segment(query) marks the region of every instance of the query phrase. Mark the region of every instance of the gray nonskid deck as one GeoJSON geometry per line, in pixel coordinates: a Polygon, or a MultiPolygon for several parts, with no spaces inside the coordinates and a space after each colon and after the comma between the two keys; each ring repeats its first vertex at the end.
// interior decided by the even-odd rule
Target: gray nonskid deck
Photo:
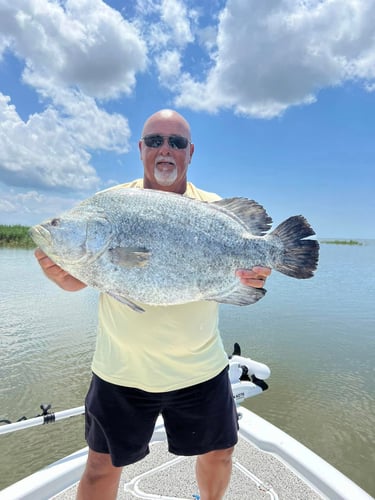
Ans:
{"type": "MultiPolygon", "coordinates": [[[[234,454],[232,478],[225,497],[226,500],[248,500],[269,499],[300,500],[316,500],[322,498],[307,486],[299,477],[294,474],[277,459],[268,453],[261,451],[241,437],[234,454]]],[[[192,500],[194,495],[199,493],[195,479],[195,457],[177,457],[169,453],[165,442],[157,442],[150,445],[150,454],[143,460],[125,468],[122,474],[119,490],[118,499],[131,500],[135,498],[152,499],[166,499],[192,500]]],[[[76,492],[76,485],[67,491],[55,497],[59,500],[70,500],[75,498],[76,492]]]]}

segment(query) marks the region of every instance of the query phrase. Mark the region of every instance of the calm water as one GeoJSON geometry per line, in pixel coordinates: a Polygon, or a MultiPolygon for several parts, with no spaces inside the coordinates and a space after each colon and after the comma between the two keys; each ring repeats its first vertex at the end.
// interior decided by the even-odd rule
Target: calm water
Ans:
{"type": "MultiPolygon", "coordinates": [[[[313,280],[297,281],[274,272],[267,284],[268,295],[258,304],[244,308],[225,306],[221,308],[221,329],[226,349],[230,352],[235,341],[240,342],[244,354],[268,364],[272,371],[269,392],[247,401],[248,407],[295,437],[338,468],[374,496],[375,492],[375,307],[375,242],[371,241],[362,246],[322,245],[319,269],[313,280]]],[[[31,251],[0,249],[0,417],[14,421],[23,415],[31,417],[39,413],[39,404],[51,402],[55,411],[82,405],[90,377],[90,363],[95,342],[97,295],[92,289],[72,294],[60,290],[43,276],[31,251]]],[[[77,418],[0,437],[0,488],[85,445],[83,438],[83,417],[77,418]]]]}

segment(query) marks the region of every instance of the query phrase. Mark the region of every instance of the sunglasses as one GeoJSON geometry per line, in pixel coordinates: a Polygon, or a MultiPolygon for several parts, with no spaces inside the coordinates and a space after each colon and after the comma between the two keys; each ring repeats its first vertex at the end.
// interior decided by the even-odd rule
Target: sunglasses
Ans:
{"type": "Polygon", "coordinates": [[[158,134],[151,134],[141,138],[145,143],[147,147],[154,148],[160,148],[164,143],[164,139],[168,139],[169,146],[173,149],[186,149],[190,141],[186,138],[182,136],[178,135],[163,136],[158,134]]]}

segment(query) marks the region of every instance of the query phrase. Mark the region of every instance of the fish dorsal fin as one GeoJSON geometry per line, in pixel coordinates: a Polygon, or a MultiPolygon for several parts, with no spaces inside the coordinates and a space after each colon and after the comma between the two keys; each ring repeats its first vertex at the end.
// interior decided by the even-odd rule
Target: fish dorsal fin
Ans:
{"type": "Polygon", "coordinates": [[[146,248],[140,247],[116,247],[108,250],[111,261],[116,265],[126,268],[143,267],[147,265],[150,257],[150,252],[146,248]]]}
{"type": "Polygon", "coordinates": [[[253,200],[250,200],[246,198],[236,197],[231,198],[225,198],[211,203],[227,212],[234,218],[238,220],[242,223],[242,225],[254,235],[261,236],[270,229],[273,220],[268,215],[263,206],[253,200]]]}

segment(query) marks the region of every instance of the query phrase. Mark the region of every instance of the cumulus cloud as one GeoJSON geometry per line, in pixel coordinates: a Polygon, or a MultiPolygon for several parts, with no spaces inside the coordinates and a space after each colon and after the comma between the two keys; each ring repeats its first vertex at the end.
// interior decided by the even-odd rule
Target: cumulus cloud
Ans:
{"type": "Polygon", "coordinates": [[[0,169],[2,181],[9,185],[27,186],[37,188],[92,190],[97,189],[100,182],[95,170],[90,164],[91,157],[88,150],[96,148],[120,151],[125,151],[129,132],[127,121],[121,115],[111,115],[97,108],[93,100],[83,96],[77,96],[67,90],[59,97],[65,96],[62,114],[55,108],[49,107],[42,112],[31,115],[27,121],[23,121],[10,101],[10,97],[0,93],[0,169]]]}
{"type": "Polygon", "coordinates": [[[65,211],[70,209],[80,201],[79,197],[75,198],[61,196],[56,193],[46,193],[42,194],[34,190],[24,190],[18,191],[12,188],[10,190],[0,185],[0,224],[14,224],[33,225],[46,219],[60,214],[65,211]]]}
{"type": "Polygon", "coordinates": [[[190,24],[194,17],[188,11],[184,2],[176,0],[162,0],[161,7],[161,19],[170,30],[171,36],[177,45],[184,46],[194,40],[193,36],[191,32],[190,24]]]}
{"type": "Polygon", "coordinates": [[[144,70],[147,59],[146,45],[134,25],[124,19],[119,12],[111,8],[101,0],[69,0],[65,2],[30,0],[14,0],[10,2],[0,1],[0,57],[10,52],[24,64],[22,75],[23,82],[36,90],[43,110],[33,114],[23,121],[10,97],[0,93],[0,171],[2,181],[8,185],[40,188],[92,190],[98,188],[100,180],[90,163],[92,150],[104,150],[122,153],[128,151],[130,132],[126,117],[106,111],[102,105],[104,100],[131,93],[134,87],[137,73],[144,70]]]}
{"type": "Polygon", "coordinates": [[[375,3],[371,0],[310,0],[306,1],[278,0],[271,2],[229,0],[220,15],[215,50],[211,55],[211,64],[206,74],[199,78],[191,73],[182,71],[173,81],[167,77],[165,84],[176,94],[175,105],[214,112],[222,108],[234,109],[237,113],[269,119],[280,114],[290,106],[311,103],[315,100],[319,90],[325,87],[341,85],[345,82],[360,79],[367,90],[373,90],[375,77],[375,30],[373,20],[375,16],[375,3]]]}
{"type": "Polygon", "coordinates": [[[175,50],[168,51],[167,50],[158,58],[157,65],[159,75],[159,79],[165,84],[169,82],[174,82],[176,77],[179,77],[181,70],[181,56],[179,52],[175,50]]]}
{"type": "MultiPolygon", "coordinates": [[[[92,164],[92,155],[100,150],[122,153],[129,151],[130,130],[126,117],[111,111],[111,101],[134,92],[138,75],[147,70],[148,77],[158,79],[159,84],[169,90],[175,106],[210,112],[226,109],[245,115],[260,118],[273,118],[292,106],[314,103],[320,89],[352,81],[359,82],[368,93],[375,91],[375,4],[373,0],[279,0],[268,1],[250,0],[216,0],[212,2],[200,2],[196,0],[138,0],[124,4],[121,12],[100,0],[0,0],[0,63],[10,52],[22,65],[22,81],[37,93],[39,110],[22,119],[9,92],[0,93],[0,173],[2,181],[9,186],[22,186],[28,189],[75,189],[93,191],[103,184],[92,164]]],[[[9,210],[10,199],[3,209],[9,210]]]]}
{"type": "Polygon", "coordinates": [[[71,86],[78,87],[84,94],[101,98],[114,98],[123,93],[129,94],[134,87],[136,72],[145,70],[146,62],[146,46],[135,26],[125,20],[118,11],[114,10],[100,0],[68,0],[64,3],[33,0],[16,0],[0,4],[0,29],[3,45],[7,39],[9,47],[25,62],[24,81],[32,86],[43,89],[45,80],[48,86],[62,87],[71,86]]]}
{"type": "Polygon", "coordinates": [[[144,36],[150,50],[154,52],[163,51],[167,46],[172,50],[184,50],[188,44],[194,42],[194,27],[197,21],[197,11],[193,8],[187,8],[187,2],[179,0],[141,0],[136,1],[136,15],[135,22],[144,36]]]}

